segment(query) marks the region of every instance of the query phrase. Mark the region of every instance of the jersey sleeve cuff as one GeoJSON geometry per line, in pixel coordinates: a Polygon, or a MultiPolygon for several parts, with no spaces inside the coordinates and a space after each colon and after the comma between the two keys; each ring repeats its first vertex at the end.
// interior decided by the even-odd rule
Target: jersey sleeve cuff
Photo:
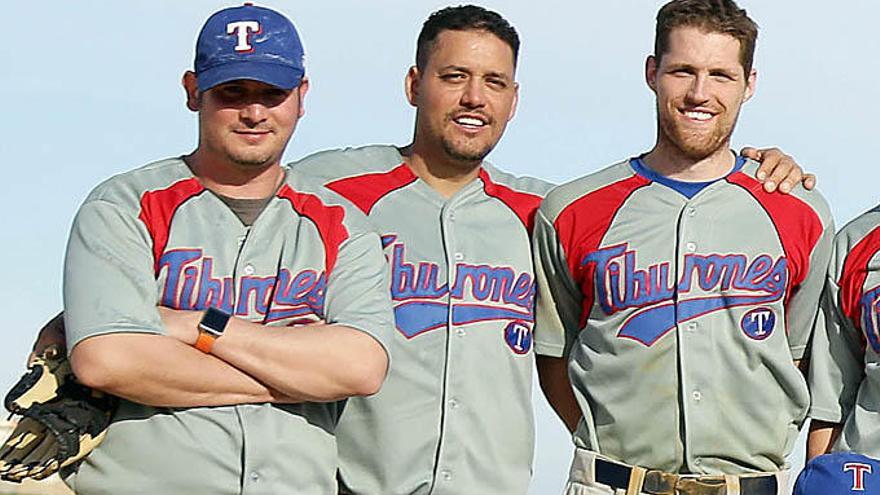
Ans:
{"type": "Polygon", "coordinates": [[[811,419],[831,423],[842,423],[844,418],[842,412],[838,409],[829,408],[818,406],[811,406],[808,415],[811,419]]]}
{"type": "Polygon", "coordinates": [[[563,357],[565,353],[565,349],[563,345],[547,343],[537,342],[535,344],[535,353],[539,355],[551,357],[563,357]]]}
{"type": "Polygon", "coordinates": [[[68,357],[77,344],[89,338],[102,335],[119,334],[142,334],[165,335],[165,332],[160,328],[140,327],[120,325],[110,327],[105,326],[85,331],[71,332],[68,331],[65,335],[68,357]]]}

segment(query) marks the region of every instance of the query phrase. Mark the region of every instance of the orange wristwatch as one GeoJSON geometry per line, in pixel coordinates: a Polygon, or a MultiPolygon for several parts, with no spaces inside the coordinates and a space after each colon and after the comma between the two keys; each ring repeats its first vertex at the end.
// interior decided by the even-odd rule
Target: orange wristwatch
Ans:
{"type": "Polygon", "coordinates": [[[199,334],[196,342],[194,346],[201,351],[210,354],[215,340],[223,335],[230,317],[228,313],[216,308],[210,307],[206,311],[198,326],[199,334]]]}

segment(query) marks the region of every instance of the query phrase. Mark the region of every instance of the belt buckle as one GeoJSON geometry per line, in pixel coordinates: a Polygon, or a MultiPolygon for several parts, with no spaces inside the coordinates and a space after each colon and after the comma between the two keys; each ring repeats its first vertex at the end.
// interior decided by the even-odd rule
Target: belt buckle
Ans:
{"type": "Polygon", "coordinates": [[[702,476],[700,477],[691,477],[681,478],[678,484],[676,493],[682,495],[727,495],[727,482],[723,476],[702,476]]]}
{"type": "Polygon", "coordinates": [[[727,495],[727,484],[724,476],[686,476],[655,470],[648,470],[645,475],[642,491],[647,494],[654,495],[727,495]]]}
{"type": "Polygon", "coordinates": [[[657,470],[648,470],[645,474],[642,491],[651,495],[676,495],[675,489],[680,478],[678,474],[668,473],[657,470]]]}

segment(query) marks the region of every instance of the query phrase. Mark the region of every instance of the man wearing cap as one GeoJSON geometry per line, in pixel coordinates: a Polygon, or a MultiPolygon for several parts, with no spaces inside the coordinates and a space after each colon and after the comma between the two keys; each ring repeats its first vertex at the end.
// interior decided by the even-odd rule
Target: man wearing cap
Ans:
{"type": "Polygon", "coordinates": [[[529,325],[532,287],[528,230],[538,199],[548,189],[544,182],[509,176],[481,159],[495,146],[512,114],[516,99],[514,72],[519,41],[515,31],[498,15],[472,5],[440,10],[428,19],[419,38],[417,62],[407,77],[408,97],[417,110],[416,134],[410,147],[377,146],[322,153],[303,160],[293,170],[317,178],[367,212],[383,233],[396,288],[392,288],[398,311],[397,331],[390,341],[394,364],[382,393],[365,400],[348,401],[339,431],[340,477],[344,487],[355,493],[526,493],[533,449],[531,389],[532,359],[529,325]],[[480,295],[476,279],[490,275],[505,296],[480,295]],[[438,313],[457,315],[447,324],[434,325],[428,320],[438,313]],[[458,122],[437,126],[451,111],[458,122]],[[516,284],[508,284],[505,278],[516,269],[516,284]],[[504,415],[485,414],[493,408],[506,411],[504,415]],[[481,50],[467,50],[470,42],[479,43],[481,50]],[[452,290],[442,292],[448,279],[452,290]],[[464,77],[472,71],[480,77],[464,77]]]}
{"type": "Polygon", "coordinates": [[[123,398],[105,440],[67,480],[77,493],[272,494],[335,493],[337,399],[376,392],[389,366],[384,342],[393,327],[385,264],[379,241],[360,212],[347,209],[336,196],[281,166],[279,160],[302,112],[308,81],[304,75],[302,46],[292,23],[276,11],[248,5],[217,11],[205,24],[198,38],[195,71],[183,75],[188,108],[199,114],[199,144],[190,155],[158,161],[107,180],[89,195],[74,220],[65,263],[64,292],[66,337],[73,369],[82,383],[123,398]]]}

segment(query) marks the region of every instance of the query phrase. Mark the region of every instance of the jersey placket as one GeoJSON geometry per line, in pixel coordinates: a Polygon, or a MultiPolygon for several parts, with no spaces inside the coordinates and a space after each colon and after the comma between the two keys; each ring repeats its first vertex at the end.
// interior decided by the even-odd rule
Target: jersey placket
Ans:
{"type": "MultiPolygon", "coordinates": [[[[272,490],[272,483],[264,477],[261,467],[267,464],[263,458],[266,452],[265,445],[272,439],[260,438],[260,431],[271,431],[271,425],[264,423],[272,411],[265,410],[273,406],[267,404],[259,405],[244,404],[235,406],[235,411],[241,428],[242,442],[242,479],[242,495],[270,494],[272,490]]],[[[239,292],[243,277],[249,277],[261,272],[255,264],[259,253],[266,240],[259,237],[261,231],[258,227],[261,223],[265,223],[265,218],[273,214],[274,198],[250,227],[244,227],[244,234],[239,237],[239,247],[235,262],[235,268],[233,274],[235,295],[233,311],[237,312],[241,298],[250,296],[239,292]]],[[[244,301],[244,310],[249,314],[252,310],[249,301],[244,301]]]]}
{"type": "MultiPolygon", "coordinates": [[[[676,290],[676,333],[679,371],[679,402],[681,407],[683,435],[682,439],[684,450],[683,466],[687,472],[703,473],[701,457],[694,457],[694,448],[702,439],[703,432],[709,431],[705,427],[714,415],[711,405],[712,399],[712,386],[704,370],[706,356],[712,356],[713,337],[709,334],[711,330],[699,316],[683,321],[678,320],[678,309],[681,302],[678,290],[676,290]]],[[[711,194],[710,187],[684,202],[679,213],[676,264],[676,283],[682,282],[684,276],[693,275],[684,273],[687,257],[699,253],[705,254],[701,248],[701,242],[707,242],[701,224],[708,221],[705,217],[701,217],[700,206],[702,199],[711,194]]],[[[704,293],[697,280],[691,280],[690,291],[686,299],[702,298],[711,295],[704,293]]]]}
{"type": "Polygon", "coordinates": [[[465,214],[467,203],[473,195],[479,183],[474,181],[445,203],[441,210],[442,237],[447,268],[448,306],[445,359],[441,408],[441,430],[432,494],[455,494],[460,492],[456,484],[456,468],[461,462],[461,439],[455,439],[453,433],[456,429],[452,423],[457,421],[457,414],[463,405],[457,394],[456,382],[458,374],[467,371],[460,369],[457,365],[464,353],[459,349],[466,344],[467,329],[455,324],[455,302],[452,298],[452,293],[458,278],[458,264],[465,260],[466,254],[462,252],[457,241],[456,216],[465,214]]]}

